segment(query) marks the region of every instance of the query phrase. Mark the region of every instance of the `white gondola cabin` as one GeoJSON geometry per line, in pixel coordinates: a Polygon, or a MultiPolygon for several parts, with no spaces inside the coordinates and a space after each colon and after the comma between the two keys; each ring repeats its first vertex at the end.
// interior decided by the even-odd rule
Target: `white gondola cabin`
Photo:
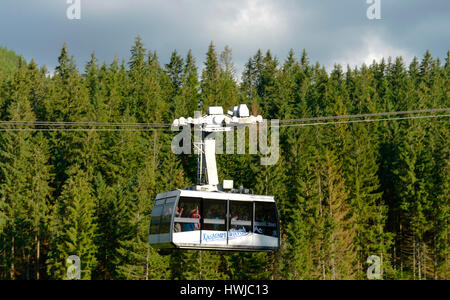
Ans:
{"type": "Polygon", "coordinates": [[[156,199],[152,214],[151,220],[149,241],[151,245],[157,248],[169,248],[192,249],[253,251],[270,251],[278,249],[280,245],[279,225],[275,199],[271,196],[264,196],[234,193],[197,191],[191,190],[175,190],[170,192],[159,194],[156,199]]]}
{"type": "Polygon", "coordinates": [[[150,225],[149,242],[154,248],[167,249],[222,250],[245,251],[270,251],[277,250],[280,246],[280,231],[278,215],[274,197],[250,194],[242,189],[233,190],[231,180],[225,180],[222,186],[219,186],[215,156],[216,142],[216,132],[233,131],[235,127],[252,125],[263,121],[261,116],[249,116],[247,105],[239,105],[229,112],[230,116],[224,115],[221,107],[210,107],[206,116],[194,119],[190,118],[186,119],[182,118],[174,121],[174,126],[195,125],[201,133],[201,142],[194,143],[198,150],[199,155],[197,180],[199,185],[186,189],[179,189],[157,195],[152,212],[150,225]]]}

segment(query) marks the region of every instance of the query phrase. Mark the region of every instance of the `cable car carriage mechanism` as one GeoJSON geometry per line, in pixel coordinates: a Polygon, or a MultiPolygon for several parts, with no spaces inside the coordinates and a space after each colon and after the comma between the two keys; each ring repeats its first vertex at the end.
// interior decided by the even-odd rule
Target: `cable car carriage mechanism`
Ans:
{"type": "Polygon", "coordinates": [[[280,246],[280,231],[278,215],[274,196],[253,195],[246,189],[233,189],[233,180],[224,180],[223,185],[219,185],[215,155],[216,149],[216,132],[232,131],[235,127],[246,126],[262,122],[262,116],[250,116],[247,106],[241,104],[225,115],[221,107],[209,107],[206,116],[194,118],[181,118],[174,121],[173,126],[197,126],[201,136],[197,144],[194,140],[194,145],[199,151],[197,180],[199,185],[184,189],[178,189],[157,195],[151,215],[149,242],[152,247],[162,249],[220,250],[243,251],[270,251],[277,250],[280,246]]]}

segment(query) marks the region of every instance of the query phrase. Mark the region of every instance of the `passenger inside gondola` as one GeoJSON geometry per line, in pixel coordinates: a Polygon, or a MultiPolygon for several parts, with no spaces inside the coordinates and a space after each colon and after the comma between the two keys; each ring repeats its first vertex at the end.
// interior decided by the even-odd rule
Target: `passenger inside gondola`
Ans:
{"type": "Polygon", "coordinates": [[[190,199],[182,198],[176,207],[174,215],[174,230],[173,228],[174,233],[192,231],[200,230],[200,218],[201,220],[200,211],[200,199],[190,199]]]}
{"type": "Polygon", "coordinates": [[[195,209],[191,210],[191,218],[195,219],[199,219],[198,222],[194,223],[194,230],[200,230],[200,221],[201,217],[199,213],[199,210],[198,205],[195,209]]]}
{"type": "Polygon", "coordinates": [[[231,221],[232,220],[231,224],[232,224],[234,225],[231,226],[230,230],[236,230],[236,231],[240,229],[237,227],[239,226],[233,224],[234,223],[233,221],[237,221],[239,220],[239,216],[236,214],[232,217],[231,221]]]}
{"type": "Polygon", "coordinates": [[[221,231],[226,231],[226,223],[227,203],[226,201],[218,200],[208,200],[204,201],[203,212],[203,224],[202,230],[221,231]]]}
{"type": "MultiPolygon", "coordinates": [[[[186,213],[184,217],[186,218],[193,219],[200,219],[201,217],[199,213],[199,211],[198,206],[192,209],[187,212],[186,213]]],[[[200,222],[194,222],[190,223],[185,223],[183,227],[183,231],[192,231],[199,230],[200,228],[200,222]]]]}
{"type": "MultiPolygon", "coordinates": [[[[181,209],[177,206],[176,205],[175,217],[177,218],[182,216],[184,209],[185,208],[181,208],[181,209]]],[[[174,225],[174,232],[181,232],[181,224],[177,222],[175,222],[174,225]]]]}

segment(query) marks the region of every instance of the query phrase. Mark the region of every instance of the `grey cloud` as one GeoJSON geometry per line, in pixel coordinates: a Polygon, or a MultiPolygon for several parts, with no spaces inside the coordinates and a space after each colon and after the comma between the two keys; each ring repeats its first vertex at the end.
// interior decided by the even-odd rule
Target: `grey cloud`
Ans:
{"type": "Polygon", "coordinates": [[[66,16],[67,0],[46,0],[36,1],[14,0],[2,0],[0,4],[0,45],[9,47],[24,55],[27,59],[34,58],[39,63],[54,68],[61,46],[65,41],[81,69],[94,50],[100,60],[110,62],[115,54],[121,59],[127,60],[135,36],[140,35],[148,49],[156,50],[162,63],[166,63],[175,48],[184,56],[190,48],[196,57],[198,66],[201,66],[210,41],[214,41],[219,51],[227,44],[233,49],[233,58],[240,73],[244,64],[259,48],[263,50],[270,49],[282,63],[291,47],[299,54],[304,47],[309,54],[312,62],[318,61],[329,68],[336,62],[342,63],[359,64],[372,58],[391,55],[420,56],[428,49],[436,56],[444,57],[448,49],[448,33],[450,29],[450,3],[446,0],[415,0],[381,0],[382,20],[370,20],[366,19],[367,0],[273,0],[88,0],[81,0],[82,10],[82,20],[68,20],[66,16]]]}

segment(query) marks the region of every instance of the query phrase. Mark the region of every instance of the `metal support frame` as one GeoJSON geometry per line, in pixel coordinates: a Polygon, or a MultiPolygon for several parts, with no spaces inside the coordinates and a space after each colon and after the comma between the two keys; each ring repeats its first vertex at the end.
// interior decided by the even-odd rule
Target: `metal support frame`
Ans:
{"type": "Polygon", "coordinates": [[[194,119],[190,118],[181,118],[174,121],[174,126],[192,124],[199,135],[194,138],[194,148],[197,152],[198,156],[197,167],[197,184],[201,190],[212,191],[219,191],[219,181],[215,154],[216,156],[216,132],[222,132],[233,131],[235,127],[247,126],[253,124],[261,123],[263,120],[261,116],[249,116],[247,105],[241,104],[233,109],[232,115],[227,115],[223,114],[222,107],[210,107],[206,116],[201,116],[197,113],[194,119]]]}

